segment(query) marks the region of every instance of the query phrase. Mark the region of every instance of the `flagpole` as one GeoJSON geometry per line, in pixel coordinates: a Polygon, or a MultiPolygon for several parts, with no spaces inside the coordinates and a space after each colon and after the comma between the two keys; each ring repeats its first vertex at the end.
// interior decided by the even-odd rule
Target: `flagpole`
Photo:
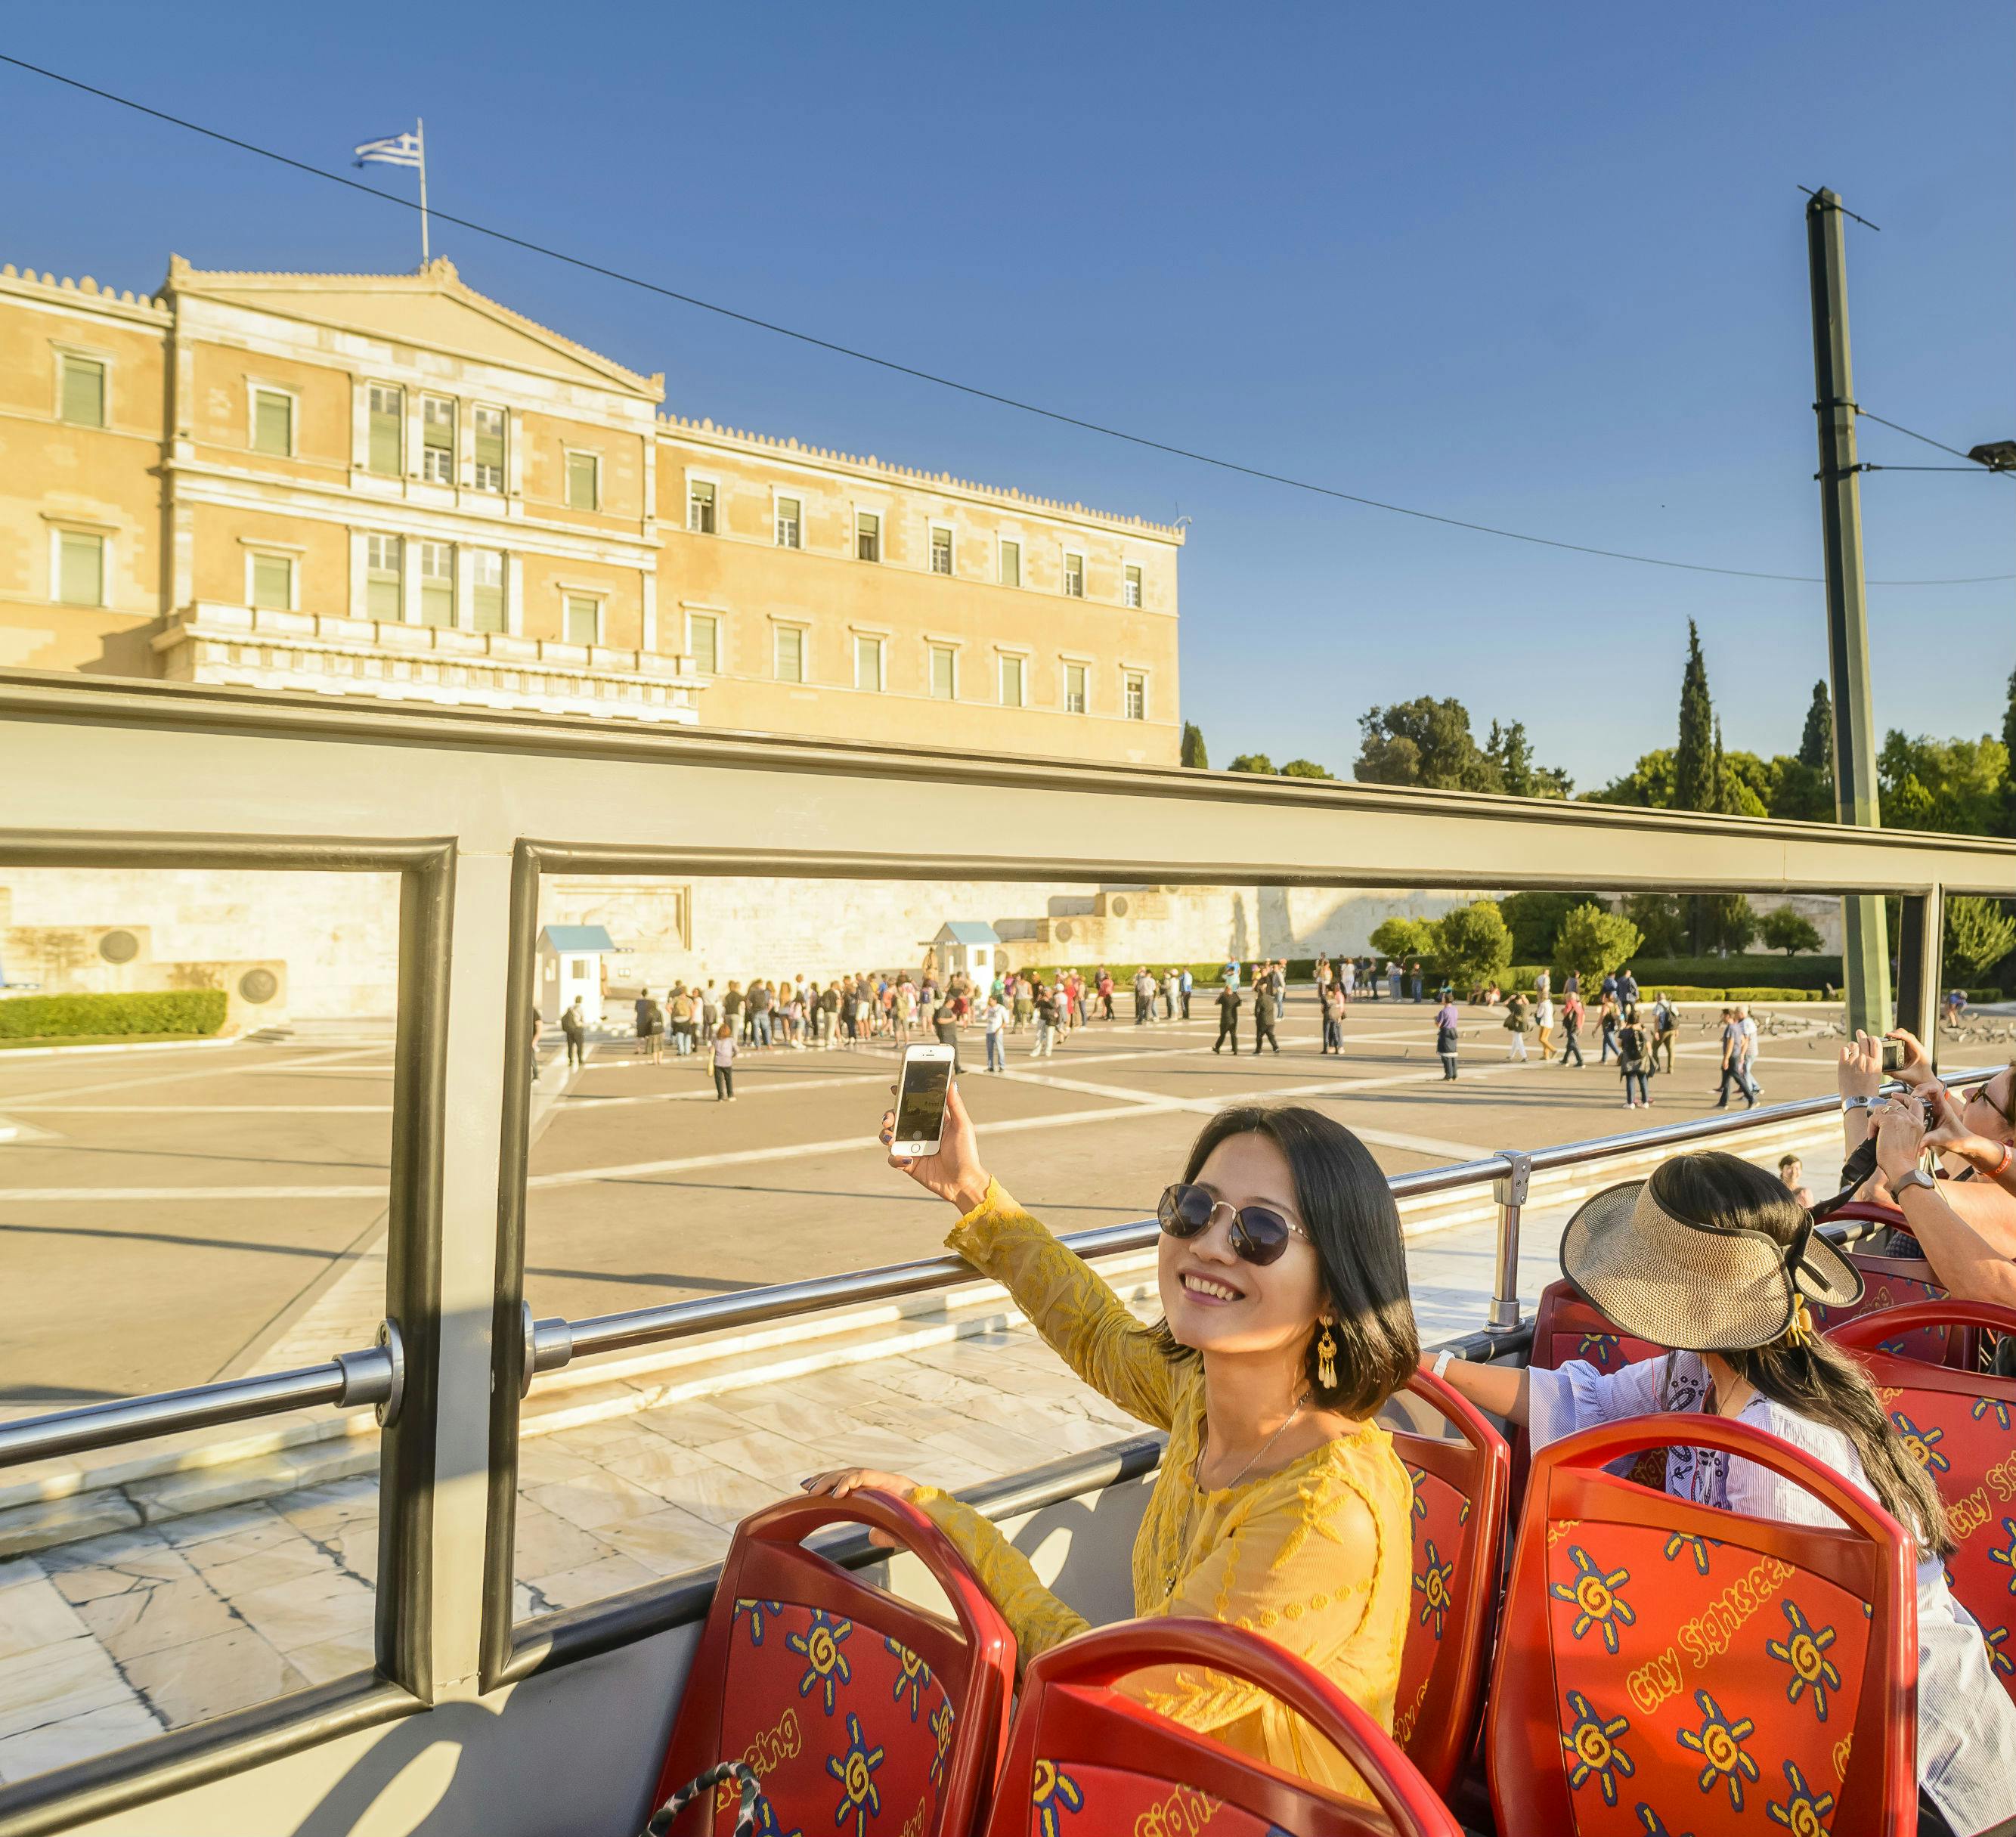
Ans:
{"type": "Polygon", "coordinates": [[[423,119],[416,117],[416,140],[419,154],[420,225],[423,247],[423,268],[428,265],[430,259],[423,119]]]}

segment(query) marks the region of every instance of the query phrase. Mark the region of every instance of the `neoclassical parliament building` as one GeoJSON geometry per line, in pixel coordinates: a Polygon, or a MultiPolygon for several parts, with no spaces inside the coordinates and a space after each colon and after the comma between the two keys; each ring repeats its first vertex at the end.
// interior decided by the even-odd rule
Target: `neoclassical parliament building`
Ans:
{"type": "Polygon", "coordinates": [[[399,276],[199,271],[177,256],[151,295],[0,267],[0,665],[405,700],[1066,757],[1173,764],[1178,754],[1177,529],[665,412],[663,375],[643,375],[524,318],[467,286],[446,259],[399,276]]]}

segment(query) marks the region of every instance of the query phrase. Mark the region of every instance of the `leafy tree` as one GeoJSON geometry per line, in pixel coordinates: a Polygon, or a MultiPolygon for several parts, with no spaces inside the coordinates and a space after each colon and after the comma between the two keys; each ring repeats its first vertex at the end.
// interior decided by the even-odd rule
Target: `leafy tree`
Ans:
{"type": "Polygon", "coordinates": [[[1362,744],[1353,773],[1359,781],[1462,790],[1491,791],[1503,788],[1496,766],[1478,746],[1472,734],[1469,712],[1459,701],[1424,697],[1386,707],[1374,706],[1361,719],[1362,744]]]}
{"type": "Polygon", "coordinates": [[[1180,744],[1179,762],[1182,766],[1198,769],[1208,769],[1208,761],[1204,740],[1201,729],[1194,722],[1185,722],[1180,744]]]}
{"type": "Polygon", "coordinates": [[[1287,762],[1280,769],[1280,776],[1306,779],[1330,780],[1334,779],[1334,774],[1323,766],[1308,759],[1299,758],[1287,762]]]}
{"type": "Polygon", "coordinates": [[[1811,921],[1788,906],[1783,906],[1763,916],[1759,929],[1761,940],[1769,949],[1784,951],[1789,956],[1801,952],[1817,953],[1823,942],[1820,932],[1811,921]]]}
{"type": "Polygon", "coordinates": [[[1565,916],[1584,896],[1565,892],[1550,891],[1531,891],[1514,893],[1500,902],[1501,912],[1513,938],[1514,962],[1525,964],[1552,963],[1557,934],[1565,916]]]}
{"type": "Polygon", "coordinates": [[[1669,808],[1673,806],[1675,784],[1675,755],[1672,749],[1658,749],[1642,755],[1631,772],[1600,789],[1586,794],[1586,800],[1611,804],[1651,808],[1669,808]]]}
{"type": "Polygon", "coordinates": [[[2003,786],[2001,817],[1996,826],[1996,833],[2004,837],[2016,837],[2016,670],[2013,670],[2009,681],[2007,701],[2003,727],[2003,742],[2011,762],[2011,771],[2003,786]]]}
{"type": "Polygon", "coordinates": [[[1683,674],[1679,708],[1678,740],[1675,753],[1673,808],[1708,812],[1718,809],[1719,787],[1715,766],[1715,729],[1705,666],[1694,621],[1689,620],[1688,656],[1683,674]]]}
{"type": "Polygon", "coordinates": [[[1243,754],[1234,757],[1228,768],[1230,771],[1262,775],[1275,775],[1275,769],[1269,756],[1264,754],[1243,754]]]}
{"type": "Polygon", "coordinates": [[[1886,827],[1961,834],[1991,834],[2001,814],[2003,786],[2009,776],[2010,751],[2003,741],[1985,734],[1978,740],[1937,740],[1921,735],[1914,740],[1893,729],[1887,733],[1877,762],[1883,819],[1886,827]]]}
{"type": "Polygon", "coordinates": [[[1681,956],[1687,947],[1689,929],[1687,903],[1680,896],[1654,893],[1627,894],[1623,901],[1623,915],[1640,930],[1643,938],[1642,951],[1655,958],[1681,956]]]}
{"type": "Polygon", "coordinates": [[[1831,775],[1833,716],[1827,683],[1823,680],[1815,683],[1797,756],[1798,762],[1812,769],[1831,775]]]}
{"type": "Polygon", "coordinates": [[[1943,938],[1945,974],[1964,984],[1973,983],[2016,946],[2016,918],[2010,916],[2006,902],[1975,896],[1957,895],[1945,902],[1943,938]]]}
{"type": "Polygon", "coordinates": [[[1494,719],[1482,752],[1497,771],[1502,790],[1510,794],[1524,797],[1564,799],[1572,793],[1572,780],[1561,768],[1538,766],[1534,763],[1532,747],[1523,722],[1515,722],[1503,728],[1494,719]]]}
{"type": "Polygon", "coordinates": [[[1512,938],[1497,903],[1481,899],[1468,906],[1456,908],[1435,921],[1433,953],[1443,973],[1461,991],[1502,978],[1512,960],[1512,938]]]}
{"type": "Polygon", "coordinates": [[[1421,919],[1396,916],[1381,921],[1372,931],[1368,942],[1382,957],[1413,959],[1432,956],[1435,949],[1435,935],[1431,924],[1421,919]]]}
{"type": "Polygon", "coordinates": [[[1831,822],[1836,816],[1831,766],[1811,766],[1801,757],[1779,755],[1770,762],[1775,771],[1775,783],[1768,802],[1769,816],[1780,819],[1831,822]]]}
{"type": "Polygon", "coordinates": [[[1744,894],[1697,895],[1693,902],[1699,928],[1697,949],[1723,953],[1741,953],[1758,935],[1758,917],[1744,894]]]}
{"type": "Polygon", "coordinates": [[[1724,758],[1724,809],[1730,813],[1762,817],[1768,816],[1779,784],[1780,772],[1777,762],[1766,760],[1753,752],[1738,751],[1727,753],[1724,758]]]}
{"type": "Polygon", "coordinates": [[[1593,987],[1606,974],[1622,967],[1638,953],[1644,940],[1638,928],[1625,917],[1609,912],[1600,904],[1590,900],[1576,906],[1564,918],[1556,943],[1555,956],[1564,969],[1578,972],[1586,986],[1593,987]]]}

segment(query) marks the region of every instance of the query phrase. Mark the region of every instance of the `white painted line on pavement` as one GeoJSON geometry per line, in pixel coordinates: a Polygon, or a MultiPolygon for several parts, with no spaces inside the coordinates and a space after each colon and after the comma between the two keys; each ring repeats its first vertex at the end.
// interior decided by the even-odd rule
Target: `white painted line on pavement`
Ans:
{"type": "Polygon", "coordinates": [[[393,1108],[389,1104],[352,1105],[282,1104],[79,1104],[37,1101],[8,1104],[11,1112],[115,1115],[291,1115],[387,1114],[393,1108]]]}
{"type": "Polygon", "coordinates": [[[85,1187],[0,1188],[0,1203],[46,1203],[82,1201],[104,1203],[188,1201],[341,1199],[375,1198],[382,1202],[388,1198],[388,1184],[383,1181],[373,1185],[189,1187],[85,1187]]]}
{"type": "MultiPolygon", "coordinates": [[[[251,1062],[234,1066],[207,1064],[181,1071],[80,1086],[50,1087],[52,1096],[70,1098],[156,1086],[201,1078],[233,1077],[283,1072],[297,1066],[309,1066],[329,1063],[329,1060],[352,1058],[362,1052],[383,1050],[375,1047],[346,1049],[328,1055],[326,1058],[286,1059],[261,1064],[251,1062]]],[[[39,1067],[36,1069],[46,1072],[49,1067],[39,1067]]]]}

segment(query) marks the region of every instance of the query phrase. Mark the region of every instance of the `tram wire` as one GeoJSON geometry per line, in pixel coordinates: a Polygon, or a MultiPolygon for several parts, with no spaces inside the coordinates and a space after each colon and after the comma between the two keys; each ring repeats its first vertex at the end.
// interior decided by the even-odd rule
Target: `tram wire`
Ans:
{"type": "MultiPolygon", "coordinates": [[[[992,391],[772,321],[430,206],[428,216],[535,254],[743,324],[958,393],[1150,450],[1344,502],[1537,546],[1678,571],[1796,584],[1823,584],[1824,578],[1730,567],[1625,552],[1515,531],[1377,499],[1164,441],[992,391]]],[[[0,51],[0,62],[194,134],[416,213],[419,203],[0,51]]],[[[1995,583],[2016,579],[2016,574],[1864,582],[1872,587],[1924,587],[1995,583]]]]}

